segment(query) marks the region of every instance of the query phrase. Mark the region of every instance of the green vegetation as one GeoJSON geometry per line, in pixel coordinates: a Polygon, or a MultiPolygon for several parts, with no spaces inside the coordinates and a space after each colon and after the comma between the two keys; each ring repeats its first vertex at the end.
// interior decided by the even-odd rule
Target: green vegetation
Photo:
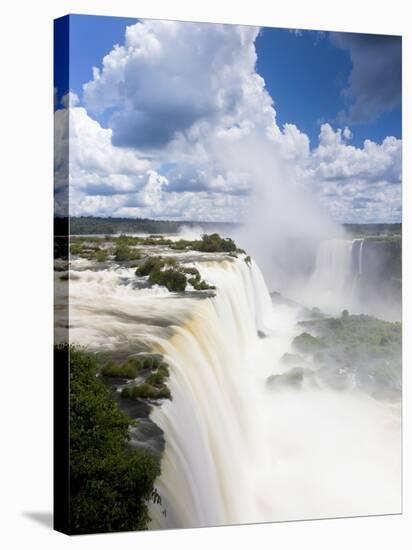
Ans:
{"type": "Polygon", "coordinates": [[[101,374],[106,377],[117,377],[129,379],[135,379],[139,371],[143,368],[143,360],[130,359],[125,362],[121,364],[111,362],[104,366],[101,371],[101,374]]]}
{"type": "Polygon", "coordinates": [[[164,286],[170,291],[179,292],[183,292],[186,288],[188,282],[197,290],[211,290],[216,288],[202,280],[199,271],[193,267],[185,267],[180,265],[176,260],[159,256],[150,256],[136,270],[136,276],[149,276],[149,283],[164,286]]]}
{"type": "Polygon", "coordinates": [[[305,332],[294,338],[292,345],[295,349],[301,353],[308,354],[314,353],[318,351],[325,346],[324,345],[323,342],[319,339],[306,332],[305,332]]]}
{"type": "Polygon", "coordinates": [[[144,383],[137,386],[127,387],[122,390],[121,397],[127,399],[171,399],[171,394],[169,388],[163,384],[161,387],[157,387],[148,383],[144,383]]]}
{"type": "Polygon", "coordinates": [[[163,362],[161,357],[156,357],[148,355],[150,356],[144,356],[132,357],[121,363],[110,362],[101,369],[101,375],[107,377],[113,377],[131,379],[135,379],[142,370],[156,370],[165,376],[169,375],[168,367],[166,363],[163,362]]]}
{"type": "Polygon", "coordinates": [[[169,370],[168,365],[159,359],[155,359],[150,365],[152,371],[146,378],[143,383],[135,385],[128,385],[121,391],[121,397],[125,399],[171,399],[171,394],[169,389],[166,384],[166,381],[169,376],[169,370]]]}
{"type": "Polygon", "coordinates": [[[95,258],[97,262],[104,262],[107,260],[109,252],[107,249],[99,249],[95,251],[95,258]]]}
{"type": "Polygon", "coordinates": [[[396,354],[400,353],[402,336],[402,323],[385,321],[366,315],[350,315],[344,311],[340,318],[327,318],[310,321],[304,321],[300,324],[318,334],[317,339],[325,348],[338,348],[344,350],[346,354],[355,361],[370,359],[371,357],[380,358],[389,358],[396,354]]]}
{"type": "MultiPolygon", "coordinates": [[[[136,246],[166,246],[171,250],[198,251],[212,253],[223,252],[236,258],[238,253],[244,254],[243,250],[238,248],[232,239],[221,237],[216,233],[202,235],[201,240],[180,240],[175,242],[160,235],[150,235],[146,237],[122,235],[118,236],[107,235],[103,237],[77,236],[72,238],[70,250],[72,255],[100,262],[106,261],[109,256],[113,256],[116,262],[130,262],[130,266],[136,268],[136,275],[141,277],[148,276],[149,283],[166,287],[170,292],[185,292],[188,282],[197,291],[215,290],[215,287],[202,280],[199,271],[193,267],[186,267],[180,264],[176,259],[159,256],[148,256],[143,260],[141,250],[136,249],[136,246]]],[[[246,255],[245,262],[250,265],[251,257],[246,255]]]]}
{"type": "Polygon", "coordinates": [[[136,270],[136,276],[149,276],[152,271],[156,270],[160,270],[163,266],[164,262],[160,256],[149,256],[136,270]]]}
{"type": "MultiPolygon", "coordinates": [[[[110,217],[106,218],[100,217],[83,216],[81,217],[70,217],[70,230],[73,235],[100,234],[105,235],[124,233],[146,233],[152,236],[159,233],[172,233],[177,234],[182,226],[196,227],[199,226],[199,221],[191,222],[187,222],[159,220],[154,220],[142,218],[133,218],[110,217]]],[[[205,229],[227,231],[228,229],[235,228],[236,224],[224,223],[220,223],[200,222],[205,229]]],[[[56,234],[62,235],[67,233],[67,218],[55,218],[56,234]]]]}
{"type": "Polygon", "coordinates": [[[322,318],[309,321],[302,321],[300,324],[313,333],[314,337],[306,332],[297,337],[298,346],[294,346],[301,354],[313,357],[320,368],[318,374],[329,384],[338,389],[344,388],[355,380],[357,385],[377,398],[398,398],[401,388],[402,340],[402,323],[385,321],[366,315],[351,315],[345,309],[339,318],[322,318]]]}
{"type": "Polygon", "coordinates": [[[379,235],[385,236],[386,235],[390,236],[395,234],[400,235],[402,231],[402,223],[391,223],[387,224],[383,223],[372,223],[370,224],[343,224],[343,226],[347,232],[354,236],[359,236],[364,237],[370,235],[374,236],[379,235]]]}
{"type": "MultiPolygon", "coordinates": [[[[74,535],[93,532],[124,531],[140,529],[147,529],[149,519],[147,502],[152,499],[157,503],[160,498],[153,485],[156,478],[160,473],[159,459],[144,451],[131,449],[128,444],[129,438],[129,427],[134,423],[125,413],[120,410],[104,384],[96,375],[98,368],[96,357],[78,348],[70,347],[70,530],[74,535]]],[[[60,347],[61,351],[64,357],[64,348],[60,347]]]]}
{"type": "Polygon", "coordinates": [[[141,258],[141,254],[138,250],[130,248],[130,247],[124,244],[120,244],[115,250],[114,259],[119,262],[137,260],[141,258]]]}
{"type": "Polygon", "coordinates": [[[106,248],[100,248],[96,241],[100,242],[102,241],[95,238],[88,238],[80,241],[76,240],[70,244],[70,254],[83,258],[100,262],[105,262],[107,259],[110,251],[106,248]]]}
{"type": "Polygon", "coordinates": [[[185,289],[187,284],[187,280],[185,275],[179,271],[175,269],[168,269],[164,270],[154,270],[150,273],[149,278],[150,284],[156,284],[167,287],[168,290],[172,292],[183,292],[185,289]]]}
{"type": "Polygon", "coordinates": [[[229,238],[221,238],[217,233],[209,234],[203,234],[201,240],[187,240],[181,239],[178,241],[171,243],[170,248],[178,250],[193,250],[201,252],[222,252],[233,253],[238,252],[243,253],[243,249],[238,249],[233,240],[229,238]]]}
{"type": "Polygon", "coordinates": [[[246,256],[244,260],[247,265],[250,266],[251,264],[251,258],[248,254],[248,256],[246,256]]]}

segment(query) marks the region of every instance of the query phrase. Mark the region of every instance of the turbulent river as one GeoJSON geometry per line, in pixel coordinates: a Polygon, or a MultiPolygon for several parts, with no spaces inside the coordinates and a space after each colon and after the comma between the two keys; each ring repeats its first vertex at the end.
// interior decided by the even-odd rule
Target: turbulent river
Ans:
{"type": "MultiPolygon", "coordinates": [[[[273,303],[257,263],[216,255],[210,260],[192,255],[190,260],[206,281],[216,286],[216,294],[199,297],[199,293],[170,293],[164,288],[139,285],[132,268],[109,265],[98,269],[90,261],[78,259],[72,262],[70,285],[70,340],[94,350],[112,352],[122,357],[147,349],[163,354],[170,367],[169,387],[174,398],[151,408],[150,418],[163,431],[165,444],[157,486],[163,505],[151,504],[152,528],[192,527],[256,522],[393,513],[400,512],[400,407],[397,401],[376,399],[356,387],[339,391],[321,383],[311,384],[304,381],[301,387],[269,388],[267,377],[289,370],[280,360],[285,352],[290,352],[292,339],[303,330],[298,326],[299,308],[292,303],[273,303]]],[[[326,250],[317,265],[321,271],[330,251],[326,250]]]]}

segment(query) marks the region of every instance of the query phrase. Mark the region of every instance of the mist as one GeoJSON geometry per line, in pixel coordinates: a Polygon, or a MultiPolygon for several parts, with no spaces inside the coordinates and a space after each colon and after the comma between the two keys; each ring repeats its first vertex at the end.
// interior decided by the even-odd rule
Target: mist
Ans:
{"type": "Polygon", "coordinates": [[[300,168],[301,163],[287,157],[282,150],[282,142],[255,134],[225,143],[219,150],[219,158],[227,171],[235,171],[246,176],[250,184],[242,223],[231,235],[258,263],[262,270],[270,292],[279,292],[284,296],[310,308],[317,307],[331,315],[336,315],[347,309],[354,313],[367,313],[389,320],[401,320],[400,282],[401,278],[401,253],[388,260],[367,235],[351,235],[340,222],[334,221],[322,202],[322,190],[308,173],[300,168]],[[384,263],[393,263],[393,269],[389,266],[384,263]]]}

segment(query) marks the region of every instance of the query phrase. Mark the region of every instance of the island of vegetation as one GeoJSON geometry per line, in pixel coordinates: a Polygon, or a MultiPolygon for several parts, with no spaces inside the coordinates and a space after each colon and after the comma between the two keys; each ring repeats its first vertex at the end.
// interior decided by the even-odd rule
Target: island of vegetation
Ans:
{"type": "Polygon", "coordinates": [[[304,331],[293,339],[292,346],[292,353],[285,353],[280,362],[289,369],[284,373],[270,376],[267,381],[271,386],[289,385],[300,386],[305,378],[312,383],[324,383],[336,389],[343,389],[353,386],[363,390],[378,399],[398,399],[401,391],[401,376],[402,324],[398,322],[389,322],[366,315],[351,315],[345,309],[339,317],[323,317],[300,322],[304,331]]]}
{"type": "MultiPolygon", "coordinates": [[[[147,277],[149,284],[164,286],[171,292],[184,292],[189,286],[196,291],[208,291],[215,290],[215,287],[202,280],[199,270],[195,267],[184,265],[175,258],[158,255],[153,255],[152,247],[166,247],[170,250],[179,252],[223,253],[236,258],[240,254],[245,254],[244,250],[238,248],[232,238],[223,238],[217,233],[209,234],[204,234],[201,239],[193,240],[180,239],[176,241],[164,237],[160,235],[151,235],[146,237],[121,235],[100,237],[92,236],[77,236],[71,238],[70,253],[73,257],[80,257],[100,263],[111,261],[136,268],[136,277],[147,277]]],[[[251,257],[246,255],[245,260],[247,266],[251,264],[251,257]]]]}

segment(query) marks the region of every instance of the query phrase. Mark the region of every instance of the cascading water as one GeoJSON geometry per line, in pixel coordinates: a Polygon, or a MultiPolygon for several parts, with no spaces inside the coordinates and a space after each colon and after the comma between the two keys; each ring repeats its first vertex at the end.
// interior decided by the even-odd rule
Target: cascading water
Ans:
{"type": "MultiPolygon", "coordinates": [[[[334,391],[329,388],[304,386],[300,389],[285,388],[274,392],[266,384],[267,376],[288,370],[279,359],[291,349],[291,340],[303,330],[297,323],[296,308],[286,304],[273,306],[259,267],[252,261],[250,266],[241,258],[234,260],[199,261],[196,265],[203,279],[216,286],[216,297],[202,298],[168,293],[165,289],[136,287],[134,270],[125,268],[95,271],[76,262],[72,264],[70,287],[70,316],[72,341],[94,349],[124,354],[139,351],[143,343],[155,352],[161,352],[170,366],[169,386],[173,399],[152,408],[151,418],[163,431],[166,445],[161,464],[161,474],[156,483],[162,499],[162,505],[151,503],[152,528],[189,527],[365,514],[393,513],[400,510],[400,421],[398,405],[378,401],[358,391],[334,391]]],[[[332,258],[336,275],[348,267],[349,246],[342,244],[327,245],[318,267],[332,258]]]]}
{"type": "Polygon", "coordinates": [[[365,240],[366,239],[360,239],[359,251],[358,270],[359,275],[362,275],[363,273],[363,251],[365,240]]]}
{"type": "Polygon", "coordinates": [[[273,311],[267,289],[256,263],[249,268],[242,261],[200,268],[203,276],[216,285],[218,292],[214,299],[201,302],[194,310],[190,321],[177,329],[171,340],[154,339],[158,350],[162,352],[173,368],[170,383],[173,400],[153,410],[152,418],[164,431],[167,443],[157,487],[162,497],[162,507],[152,506],[153,528],[193,527],[381,512],[393,506],[397,509],[399,483],[398,436],[396,415],[364,397],[310,389],[300,392],[286,392],[273,395],[264,384],[270,374],[284,371],[279,359],[290,346],[291,335],[296,334],[295,313],[285,306],[273,311]],[[387,455],[376,461],[376,454],[384,439],[388,443],[387,455]],[[259,339],[258,332],[263,328],[272,336],[259,339]],[[389,483],[381,481],[383,472],[389,483]],[[364,446],[365,430],[369,441],[364,446]]]}
{"type": "Polygon", "coordinates": [[[316,306],[329,313],[335,314],[340,313],[345,307],[355,311],[359,309],[359,278],[362,273],[362,264],[364,239],[347,240],[343,239],[329,239],[321,242],[318,249],[314,270],[303,292],[302,300],[312,306],[316,306]]]}

